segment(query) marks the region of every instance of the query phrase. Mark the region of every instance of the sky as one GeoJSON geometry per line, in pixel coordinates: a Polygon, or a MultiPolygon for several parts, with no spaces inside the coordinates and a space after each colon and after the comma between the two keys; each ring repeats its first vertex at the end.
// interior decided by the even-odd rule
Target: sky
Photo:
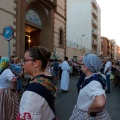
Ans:
{"type": "Polygon", "coordinates": [[[101,10],[101,36],[107,37],[109,39],[115,39],[118,46],[120,46],[120,0],[96,0],[99,5],[99,6],[101,10]]]}

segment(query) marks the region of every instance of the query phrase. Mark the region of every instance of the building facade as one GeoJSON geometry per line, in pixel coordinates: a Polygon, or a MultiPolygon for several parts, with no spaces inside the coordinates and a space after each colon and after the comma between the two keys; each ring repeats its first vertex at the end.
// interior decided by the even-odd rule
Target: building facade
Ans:
{"type": "MultiPolygon", "coordinates": [[[[73,53],[69,48],[73,47],[73,49],[77,49],[80,56],[81,55],[82,55],[89,52],[90,53],[94,53],[98,55],[102,54],[101,53],[101,12],[99,7],[96,1],[97,0],[67,0],[67,48],[66,53],[69,55],[69,51],[71,51],[70,53],[73,53]]],[[[77,54],[74,54],[69,57],[73,56],[74,58],[74,55],[77,56],[77,54]]]]}
{"type": "Polygon", "coordinates": [[[113,49],[113,58],[116,62],[117,58],[117,47],[116,40],[114,39],[110,39],[110,42],[113,47],[114,51],[113,49]]]}
{"type": "Polygon", "coordinates": [[[117,44],[117,60],[120,60],[120,48],[117,44]]]}
{"type": "Polygon", "coordinates": [[[110,40],[106,37],[103,37],[102,35],[101,40],[101,57],[103,61],[106,61],[107,58],[111,58],[112,61],[115,61],[116,59],[116,53],[117,55],[116,50],[116,44],[115,40],[113,41],[114,40],[110,40]]]}
{"type": "Polygon", "coordinates": [[[1,4],[0,5],[0,12],[3,17],[2,18],[0,22],[0,39],[2,44],[0,44],[0,49],[2,57],[3,56],[7,56],[8,50],[7,52],[8,47],[8,43],[3,37],[3,30],[6,25],[10,25],[14,30],[14,35],[12,39],[10,41],[10,52],[11,56],[13,54],[17,56],[23,57],[24,54],[27,49],[34,46],[43,46],[47,48],[52,52],[56,54],[61,55],[61,58],[66,55],[66,6],[66,0],[13,0],[5,2],[7,0],[2,0],[1,4]]]}

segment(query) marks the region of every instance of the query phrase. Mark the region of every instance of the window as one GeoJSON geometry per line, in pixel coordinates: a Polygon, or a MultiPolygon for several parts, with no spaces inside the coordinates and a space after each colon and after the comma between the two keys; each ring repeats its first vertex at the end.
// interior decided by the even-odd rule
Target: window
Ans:
{"type": "Polygon", "coordinates": [[[60,42],[59,40],[61,46],[63,43],[63,32],[61,28],[60,33],[60,42]]]}
{"type": "Polygon", "coordinates": [[[28,10],[25,17],[27,18],[25,19],[31,22],[40,26],[42,25],[41,19],[40,18],[38,14],[35,10],[29,9],[31,10],[28,10]]]}

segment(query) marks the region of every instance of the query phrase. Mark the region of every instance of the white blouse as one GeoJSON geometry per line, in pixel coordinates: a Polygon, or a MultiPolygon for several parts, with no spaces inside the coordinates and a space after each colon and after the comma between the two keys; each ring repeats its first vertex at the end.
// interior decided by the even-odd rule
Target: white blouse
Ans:
{"type": "Polygon", "coordinates": [[[55,118],[55,116],[53,112],[49,106],[46,100],[41,96],[34,92],[30,91],[25,91],[23,94],[22,98],[21,98],[19,110],[20,116],[20,118],[25,118],[23,119],[28,118],[30,119],[28,120],[53,120],[51,119],[55,118]]]}
{"type": "Polygon", "coordinates": [[[13,87],[13,86],[10,81],[11,81],[14,76],[15,78],[15,76],[10,69],[6,69],[1,73],[0,78],[0,89],[6,88],[13,87]]]}
{"type": "Polygon", "coordinates": [[[97,81],[94,80],[92,81],[84,87],[82,87],[84,88],[80,90],[77,101],[77,106],[80,110],[87,111],[88,111],[88,109],[94,100],[96,95],[97,96],[104,95],[106,98],[105,93],[105,91],[102,87],[101,83],[100,83],[97,81]]]}

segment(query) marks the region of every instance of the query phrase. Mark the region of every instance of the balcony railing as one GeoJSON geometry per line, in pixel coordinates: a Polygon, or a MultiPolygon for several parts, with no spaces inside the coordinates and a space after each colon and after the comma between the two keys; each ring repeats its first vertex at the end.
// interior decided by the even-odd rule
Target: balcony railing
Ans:
{"type": "Polygon", "coordinates": [[[94,39],[93,38],[92,43],[93,45],[97,46],[98,42],[94,39]]]}
{"type": "Polygon", "coordinates": [[[96,30],[92,30],[92,34],[96,36],[98,35],[96,30]]]}
{"type": "Polygon", "coordinates": [[[94,28],[97,28],[97,22],[94,20],[92,20],[92,24],[94,28]]]}
{"type": "Polygon", "coordinates": [[[95,0],[92,0],[92,5],[96,10],[97,8],[97,4],[95,0]]]}
{"type": "Polygon", "coordinates": [[[92,14],[95,19],[97,19],[97,17],[98,15],[96,10],[94,9],[92,9],[92,14]]]}

